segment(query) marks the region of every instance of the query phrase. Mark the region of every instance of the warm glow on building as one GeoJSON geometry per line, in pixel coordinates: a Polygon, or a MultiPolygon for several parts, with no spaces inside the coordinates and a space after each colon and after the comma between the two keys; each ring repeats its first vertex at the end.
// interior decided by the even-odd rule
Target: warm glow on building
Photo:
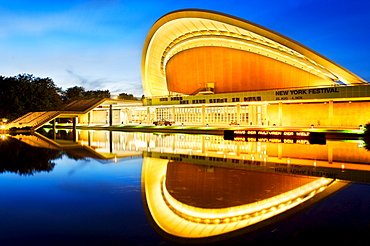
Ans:
{"type": "Polygon", "coordinates": [[[320,54],[291,39],[271,30],[248,21],[221,13],[204,10],[179,10],[167,14],[154,23],[147,36],[142,53],[142,80],[145,97],[144,103],[150,110],[145,122],[150,123],[155,120],[165,119],[180,124],[228,124],[233,123],[249,126],[295,126],[305,127],[313,125],[329,127],[357,127],[369,121],[370,113],[367,109],[370,105],[370,87],[368,82],[320,54]]]}
{"type": "Polygon", "coordinates": [[[269,127],[328,127],[359,128],[370,121],[370,87],[368,82],[320,54],[291,39],[271,30],[248,21],[225,14],[204,10],[179,10],[165,15],[155,22],[148,34],[143,47],[141,68],[142,82],[145,97],[142,102],[113,99],[92,100],[82,100],[69,104],[63,111],[47,112],[34,112],[23,117],[21,122],[14,121],[7,127],[31,127],[35,129],[56,118],[73,118],[77,124],[90,126],[99,125],[107,125],[152,124],[157,121],[169,121],[173,125],[223,126],[227,125],[269,127]]]}
{"type": "Polygon", "coordinates": [[[221,13],[203,10],[182,10],[169,13],[158,20],[150,30],[144,45],[142,61],[142,75],[144,91],[146,96],[165,96],[171,93],[191,94],[197,90],[205,88],[207,83],[214,83],[216,93],[233,92],[266,89],[276,89],[313,86],[331,86],[338,81],[349,85],[354,84],[365,84],[364,80],[319,54],[293,40],[273,31],[248,21],[221,13]]]}
{"type": "MultiPolygon", "coordinates": [[[[279,187],[271,193],[267,193],[251,183],[250,186],[246,185],[247,180],[241,181],[245,186],[242,192],[248,194],[248,199],[253,199],[262,195],[264,197],[257,201],[253,201],[221,207],[220,206],[208,207],[201,206],[196,202],[192,205],[182,200],[180,196],[189,197],[192,201],[205,199],[203,195],[195,193],[191,194],[183,194],[185,187],[197,186],[194,190],[206,189],[204,193],[211,192],[225,193],[219,197],[228,193],[228,185],[223,185],[222,187],[212,188],[204,183],[196,185],[190,181],[195,175],[199,175],[200,170],[204,171],[200,176],[209,175],[213,176],[206,182],[211,183],[215,183],[212,179],[217,179],[216,175],[224,175],[230,172],[234,175],[232,180],[234,188],[241,184],[239,178],[251,171],[225,168],[215,168],[214,173],[206,174],[207,166],[198,166],[191,164],[187,164],[175,163],[175,165],[181,165],[190,172],[180,177],[171,177],[177,173],[170,170],[171,161],[153,158],[145,158],[143,163],[142,180],[144,187],[146,202],[151,215],[155,222],[162,230],[171,235],[182,238],[199,238],[210,237],[228,233],[243,228],[250,226],[269,219],[295,207],[312,198],[324,190],[333,183],[333,179],[298,176],[291,175],[285,176],[279,174],[263,173],[257,173],[260,177],[261,184],[272,182],[279,185],[275,180],[270,177],[276,175],[284,179],[283,185],[287,186],[281,189],[279,187]],[[180,185],[178,195],[176,195],[176,185],[180,185]],[[168,179],[173,179],[169,184],[168,179]],[[257,192],[252,190],[257,188],[257,192]],[[192,171],[194,168],[199,170],[192,171]],[[183,186],[184,182],[188,184],[183,186]]],[[[244,194],[236,194],[238,195],[244,196],[244,194]]],[[[199,178],[198,182],[203,179],[199,178]]]]}

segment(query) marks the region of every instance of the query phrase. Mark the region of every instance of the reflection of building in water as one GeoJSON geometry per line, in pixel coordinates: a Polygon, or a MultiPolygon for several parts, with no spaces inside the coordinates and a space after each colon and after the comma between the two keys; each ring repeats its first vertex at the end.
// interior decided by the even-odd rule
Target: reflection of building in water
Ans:
{"type": "Polygon", "coordinates": [[[50,130],[47,134],[50,139],[44,145],[47,149],[49,145],[70,149],[83,146],[92,153],[96,153],[100,159],[117,159],[132,156],[139,156],[147,152],[158,158],[175,160],[180,158],[189,162],[199,164],[206,164],[210,161],[221,161],[223,165],[240,166],[246,166],[257,167],[261,170],[273,170],[277,172],[307,175],[309,171],[314,173],[309,175],[341,178],[362,182],[359,175],[349,174],[354,170],[370,171],[370,154],[363,146],[363,141],[337,141],[327,140],[325,144],[307,144],[287,143],[253,142],[224,140],[221,136],[209,135],[159,134],[131,132],[79,130],[73,134],[77,135],[72,138],[73,130],[58,130],[56,135],[50,130]],[[55,136],[69,136],[70,141],[60,140],[55,136]]]}
{"type": "Polygon", "coordinates": [[[172,237],[196,239],[223,235],[235,231],[248,228],[252,230],[264,225],[267,220],[281,219],[287,211],[304,208],[304,204],[311,199],[321,199],[335,190],[342,188],[346,184],[337,182],[332,179],[255,171],[244,169],[224,167],[210,167],[206,165],[199,165],[178,161],[173,161],[146,157],[143,164],[142,179],[144,187],[148,216],[153,219],[153,226],[158,227],[161,234],[172,237]]]}
{"type": "Polygon", "coordinates": [[[166,179],[166,187],[170,195],[181,202],[192,206],[211,209],[215,208],[232,207],[264,200],[269,197],[273,197],[308,184],[318,179],[317,177],[306,176],[286,175],[279,173],[272,173],[252,171],[245,169],[227,168],[215,166],[216,167],[209,167],[202,165],[196,165],[189,163],[176,161],[172,161],[167,164],[166,179]]]}
{"type": "Polygon", "coordinates": [[[90,146],[100,153],[105,153],[106,156],[114,156],[118,157],[136,153],[141,155],[144,151],[160,153],[180,154],[196,158],[201,161],[202,157],[206,158],[210,157],[231,159],[243,161],[252,161],[259,162],[263,165],[266,163],[275,163],[281,165],[298,165],[318,168],[322,167],[329,168],[336,168],[344,170],[352,169],[365,170],[369,170],[370,157],[369,152],[361,146],[361,141],[335,141],[327,140],[326,144],[321,145],[313,144],[297,144],[258,142],[243,142],[224,140],[222,136],[175,134],[171,135],[131,132],[91,131],[77,131],[77,140],[79,144],[90,146]]]}

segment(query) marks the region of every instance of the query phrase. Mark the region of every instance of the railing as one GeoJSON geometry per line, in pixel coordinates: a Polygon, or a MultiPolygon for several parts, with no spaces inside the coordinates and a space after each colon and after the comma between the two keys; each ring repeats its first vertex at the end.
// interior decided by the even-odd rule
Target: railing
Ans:
{"type": "Polygon", "coordinates": [[[32,127],[34,130],[40,127],[46,123],[57,117],[60,113],[60,111],[49,111],[51,112],[46,112],[43,117],[39,118],[38,119],[32,127]]]}
{"type": "Polygon", "coordinates": [[[8,125],[8,128],[17,127],[29,127],[32,129],[36,129],[51,120],[58,116],[60,113],[60,111],[47,111],[45,112],[30,112],[25,115],[20,117],[12,122],[8,125]]]}

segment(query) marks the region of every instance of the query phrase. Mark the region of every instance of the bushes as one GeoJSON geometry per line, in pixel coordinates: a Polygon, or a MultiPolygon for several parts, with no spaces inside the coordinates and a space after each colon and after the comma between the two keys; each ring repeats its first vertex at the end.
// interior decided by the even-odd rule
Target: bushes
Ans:
{"type": "Polygon", "coordinates": [[[364,134],[370,137],[370,122],[369,122],[365,124],[364,127],[364,134]]]}

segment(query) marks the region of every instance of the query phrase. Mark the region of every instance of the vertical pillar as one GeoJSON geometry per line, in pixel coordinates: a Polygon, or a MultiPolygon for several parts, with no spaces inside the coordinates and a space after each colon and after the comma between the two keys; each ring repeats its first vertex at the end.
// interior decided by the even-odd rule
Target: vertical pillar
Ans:
{"type": "Polygon", "coordinates": [[[331,164],[333,163],[333,147],[330,141],[327,141],[326,146],[327,144],[328,152],[328,163],[331,164]]]}
{"type": "Polygon", "coordinates": [[[109,131],[109,141],[110,153],[113,153],[113,131],[109,131]]]}
{"type": "Polygon", "coordinates": [[[92,111],[91,111],[89,112],[88,113],[88,126],[90,126],[91,122],[91,117],[92,111]]]}
{"type": "Polygon", "coordinates": [[[205,137],[203,134],[201,137],[202,143],[202,147],[201,145],[202,151],[202,153],[205,153],[205,137]]]}
{"type": "MultiPolygon", "coordinates": [[[[171,144],[172,142],[172,150],[175,151],[176,149],[176,135],[172,135],[171,144]]],[[[148,142],[149,144],[149,141],[148,142]]]]}
{"type": "Polygon", "coordinates": [[[205,119],[205,106],[203,103],[201,110],[201,123],[202,125],[206,124],[205,119]]]}
{"type": "Polygon", "coordinates": [[[264,126],[268,125],[267,116],[267,105],[265,104],[263,105],[261,105],[261,117],[262,125],[264,126]]]}
{"type": "Polygon", "coordinates": [[[278,143],[278,159],[282,159],[283,153],[283,144],[279,143],[278,143]]]}
{"type": "Polygon", "coordinates": [[[234,142],[237,144],[236,154],[239,158],[240,156],[240,150],[241,146],[240,146],[242,142],[236,141],[238,142],[234,142]]]}
{"type": "Polygon", "coordinates": [[[122,116],[121,118],[122,114],[122,110],[120,107],[118,114],[118,124],[121,125],[122,123],[122,116]]]}
{"type": "Polygon", "coordinates": [[[91,146],[91,134],[92,134],[90,130],[88,130],[88,146],[91,146]]]}
{"type": "Polygon", "coordinates": [[[150,108],[148,105],[147,109],[146,124],[151,124],[150,120],[151,116],[150,108]]]}
{"type": "Polygon", "coordinates": [[[111,105],[109,105],[109,126],[112,126],[113,124],[113,106],[111,105]]]}
{"type": "Polygon", "coordinates": [[[328,116],[328,121],[329,127],[334,126],[332,125],[334,121],[334,119],[333,121],[334,111],[334,107],[333,100],[331,100],[329,101],[328,116]]]}
{"type": "Polygon", "coordinates": [[[219,107],[221,108],[223,117],[222,118],[221,124],[225,123],[229,123],[228,120],[228,113],[229,109],[228,106],[222,106],[224,107],[219,107]]]}
{"type": "Polygon", "coordinates": [[[254,105],[249,105],[249,125],[254,125],[256,120],[255,121],[256,117],[256,106],[254,105]]]}
{"type": "Polygon", "coordinates": [[[72,128],[73,139],[73,142],[77,142],[77,131],[76,127],[77,117],[73,117],[72,120],[73,128],[72,126],[73,130],[72,128]]]}
{"type": "Polygon", "coordinates": [[[283,113],[283,106],[282,102],[279,102],[278,111],[278,122],[277,124],[278,126],[282,126],[282,123],[283,119],[282,121],[283,113]]]}
{"type": "Polygon", "coordinates": [[[53,140],[57,139],[56,138],[56,120],[55,118],[52,122],[53,132],[53,140]]]}
{"type": "Polygon", "coordinates": [[[240,104],[235,105],[237,106],[237,110],[236,121],[239,125],[240,123],[240,119],[241,109],[240,104]]]}
{"type": "Polygon", "coordinates": [[[176,107],[172,106],[172,120],[170,119],[168,120],[175,122],[176,120],[176,115],[175,108],[176,107]]]}

